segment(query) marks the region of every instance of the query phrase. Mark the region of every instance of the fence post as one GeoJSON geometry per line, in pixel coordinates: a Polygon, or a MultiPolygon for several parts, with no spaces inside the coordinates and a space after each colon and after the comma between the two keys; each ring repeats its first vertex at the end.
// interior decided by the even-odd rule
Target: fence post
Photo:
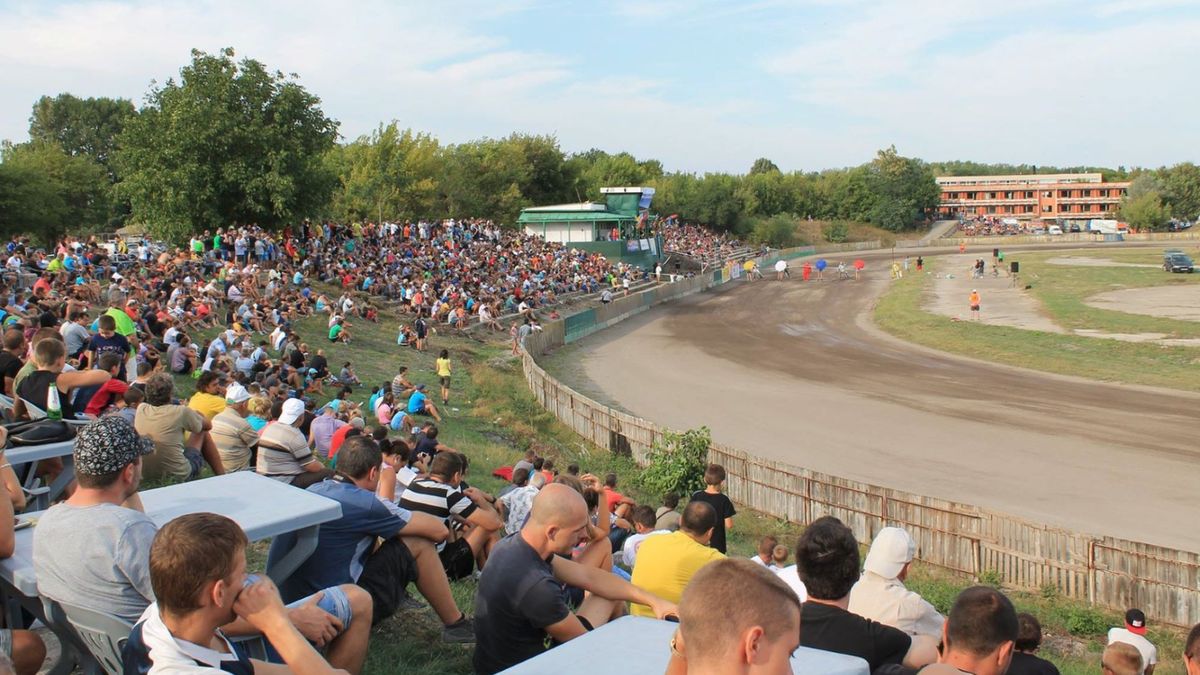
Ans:
{"type": "Polygon", "coordinates": [[[1096,599],[1097,573],[1095,558],[1095,540],[1088,538],[1088,561],[1087,565],[1088,573],[1087,577],[1088,583],[1088,598],[1090,604],[1095,605],[1096,599]]]}

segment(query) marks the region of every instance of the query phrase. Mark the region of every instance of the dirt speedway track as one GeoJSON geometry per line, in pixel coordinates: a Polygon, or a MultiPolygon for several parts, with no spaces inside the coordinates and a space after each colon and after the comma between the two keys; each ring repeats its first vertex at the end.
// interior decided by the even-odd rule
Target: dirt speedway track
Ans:
{"type": "Polygon", "coordinates": [[[584,371],[593,384],[628,410],[675,429],[709,425],[716,441],[767,457],[854,479],[992,508],[1069,529],[1200,551],[1200,534],[1191,528],[1200,520],[1200,452],[1197,448],[1200,395],[1068,378],[959,358],[887,337],[870,324],[870,308],[886,285],[888,255],[868,255],[868,275],[861,281],[800,282],[798,273],[790,280],[729,284],[721,291],[699,294],[641,315],[580,342],[584,371]]]}

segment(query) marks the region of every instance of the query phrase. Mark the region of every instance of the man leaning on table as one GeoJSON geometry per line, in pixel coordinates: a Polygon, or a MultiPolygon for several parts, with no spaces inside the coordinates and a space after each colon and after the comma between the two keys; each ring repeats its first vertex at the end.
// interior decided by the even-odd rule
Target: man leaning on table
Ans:
{"type": "Polygon", "coordinates": [[[521,530],[497,543],[481,575],[476,596],[476,646],[473,663],[476,674],[490,675],[532,658],[544,651],[548,642],[564,643],[625,614],[626,601],[647,605],[658,618],[677,613],[675,605],[627,582],[610,572],[579,564],[570,559],[571,552],[586,535],[590,521],[583,495],[566,485],[555,483],[544,487],[535,498],[529,519],[521,530]],[[588,597],[573,612],[569,606],[563,584],[589,591],[588,597]]]}
{"type": "Polygon", "coordinates": [[[240,675],[297,673],[303,675],[324,675],[336,672],[288,621],[287,611],[270,579],[255,579],[246,575],[247,538],[239,526],[227,517],[209,513],[187,514],[165,525],[154,540],[149,563],[152,585],[158,600],[145,611],[122,650],[125,673],[168,674],[229,672],[240,675]],[[244,621],[265,635],[281,656],[281,665],[251,659],[236,649],[220,628],[236,620],[244,621]]]}
{"type": "MultiPolygon", "coordinates": [[[[73,452],[78,488],[70,499],[52,507],[40,517],[34,533],[33,558],[40,593],[47,598],[69,605],[114,616],[133,625],[155,599],[150,573],[150,552],[158,528],[145,513],[136,489],[140,486],[142,457],[153,451],[153,443],[140,437],[123,418],[103,417],[79,431],[73,452]]],[[[371,603],[369,594],[352,584],[327,588],[288,607],[288,616],[305,637],[319,646],[326,646],[330,662],[353,673],[360,671],[369,635],[371,603]]],[[[259,631],[242,620],[223,627],[228,635],[253,635],[259,631]]]]}

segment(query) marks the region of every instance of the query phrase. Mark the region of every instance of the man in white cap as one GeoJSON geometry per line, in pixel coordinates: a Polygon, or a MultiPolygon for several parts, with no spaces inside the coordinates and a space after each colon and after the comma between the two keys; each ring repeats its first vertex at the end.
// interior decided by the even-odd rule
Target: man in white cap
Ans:
{"type": "Polygon", "coordinates": [[[226,408],[212,419],[212,428],[210,433],[220,455],[226,471],[239,471],[249,469],[259,438],[257,433],[246,420],[249,411],[248,402],[251,396],[241,383],[234,382],[226,390],[225,396],[226,408]]]}
{"type": "Polygon", "coordinates": [[[904,529],[886,526],[877,534],[867,554],[862,575],[851,591],[849,598],[849,612],[897,628],[910,635],[926,635],[936,638],[941,636],[945,619],[930,603],[905,587],[904,582],[916,550],[915,542],[904,529]]]}
{"type": "Polygon", "coordinates": [[[334,475],[332,471],[323,466],[313,453],[298,426],[303,422],[305,410],[303,400],[291,397],[282,403],[276,402],[272,409],[273,417],[278,408],[278,417],[261,431],[256,467],[258,473],[303,489],[334,475]]]}

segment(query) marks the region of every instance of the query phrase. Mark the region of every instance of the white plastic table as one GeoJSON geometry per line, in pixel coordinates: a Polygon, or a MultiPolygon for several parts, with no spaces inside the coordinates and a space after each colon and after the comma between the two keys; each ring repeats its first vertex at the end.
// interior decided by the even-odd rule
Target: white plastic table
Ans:
{"type": "MultiPolygon", "coordinates": [[[[569,672],[573,675],[604,675],[618,671],[624,675],[661,675],[665,672],[670,656],[670,640],[678,624],[642,617],[626,616],[570,641],[523,663],[502,672],[506,675],[547,675],[569,672]]],[[[864,659],[800,646],[790,661],[794,673],[824,675],[869,675],[869,666],[864,659]]]]}
{"type": "MultiPolygon", "coordinates": [[[[15,446],[5,450],[5,457],[11,465],[15,466],[39,462],[48,459],[59,457],[63,458],[63,470],[59,475],[49,486],[47,497],[51,503],[59,498],[70,482],[74,480],[75,474],[73,462],[73,452],[74,440],[30,446],[15,446]]],[[[25,487],[29,489],[31,482],[27,479],[25,487]]]]}
{"type": "Polygon", "coordinates": [[[227,516],[239,524],[252,542],[291,532],[298,533],[294,547],[267,569],[267,574],[278,583],[290,576],[316,549],[320,524],[341,518],[341,505],[333,500],[248,471],[238,472],[155,489],[140,494],[147,514],[160,526],[181,515],[202,512],[211,512],[227,516]]]}
{"type": "MultiPolygon", "coordinates": [[[[341,517],[341,505],[332,500],[250,472],[235,473],[156,489],[140,493],[147,514],[159,527],[179,516],[191,513],[210,512],[226,515],[239,524],[252,542],[290,532],[298,532],[295,546],[266,571],[277,583],[288,577],[316,548],[320,524],[341,517]]],[[[48,624],[41,604],[32,557],[35,526],[16,531],[14,555],[0,561],[0,585],[6,597],[5,607],[10,627],[20,620],[20,608],[24,608],[48,624]]],[[[20,515],[18,521],[38,520],[44,511],[20,515]]],[[[55,666],[56,673],[63,664],[55,666]]]]}

